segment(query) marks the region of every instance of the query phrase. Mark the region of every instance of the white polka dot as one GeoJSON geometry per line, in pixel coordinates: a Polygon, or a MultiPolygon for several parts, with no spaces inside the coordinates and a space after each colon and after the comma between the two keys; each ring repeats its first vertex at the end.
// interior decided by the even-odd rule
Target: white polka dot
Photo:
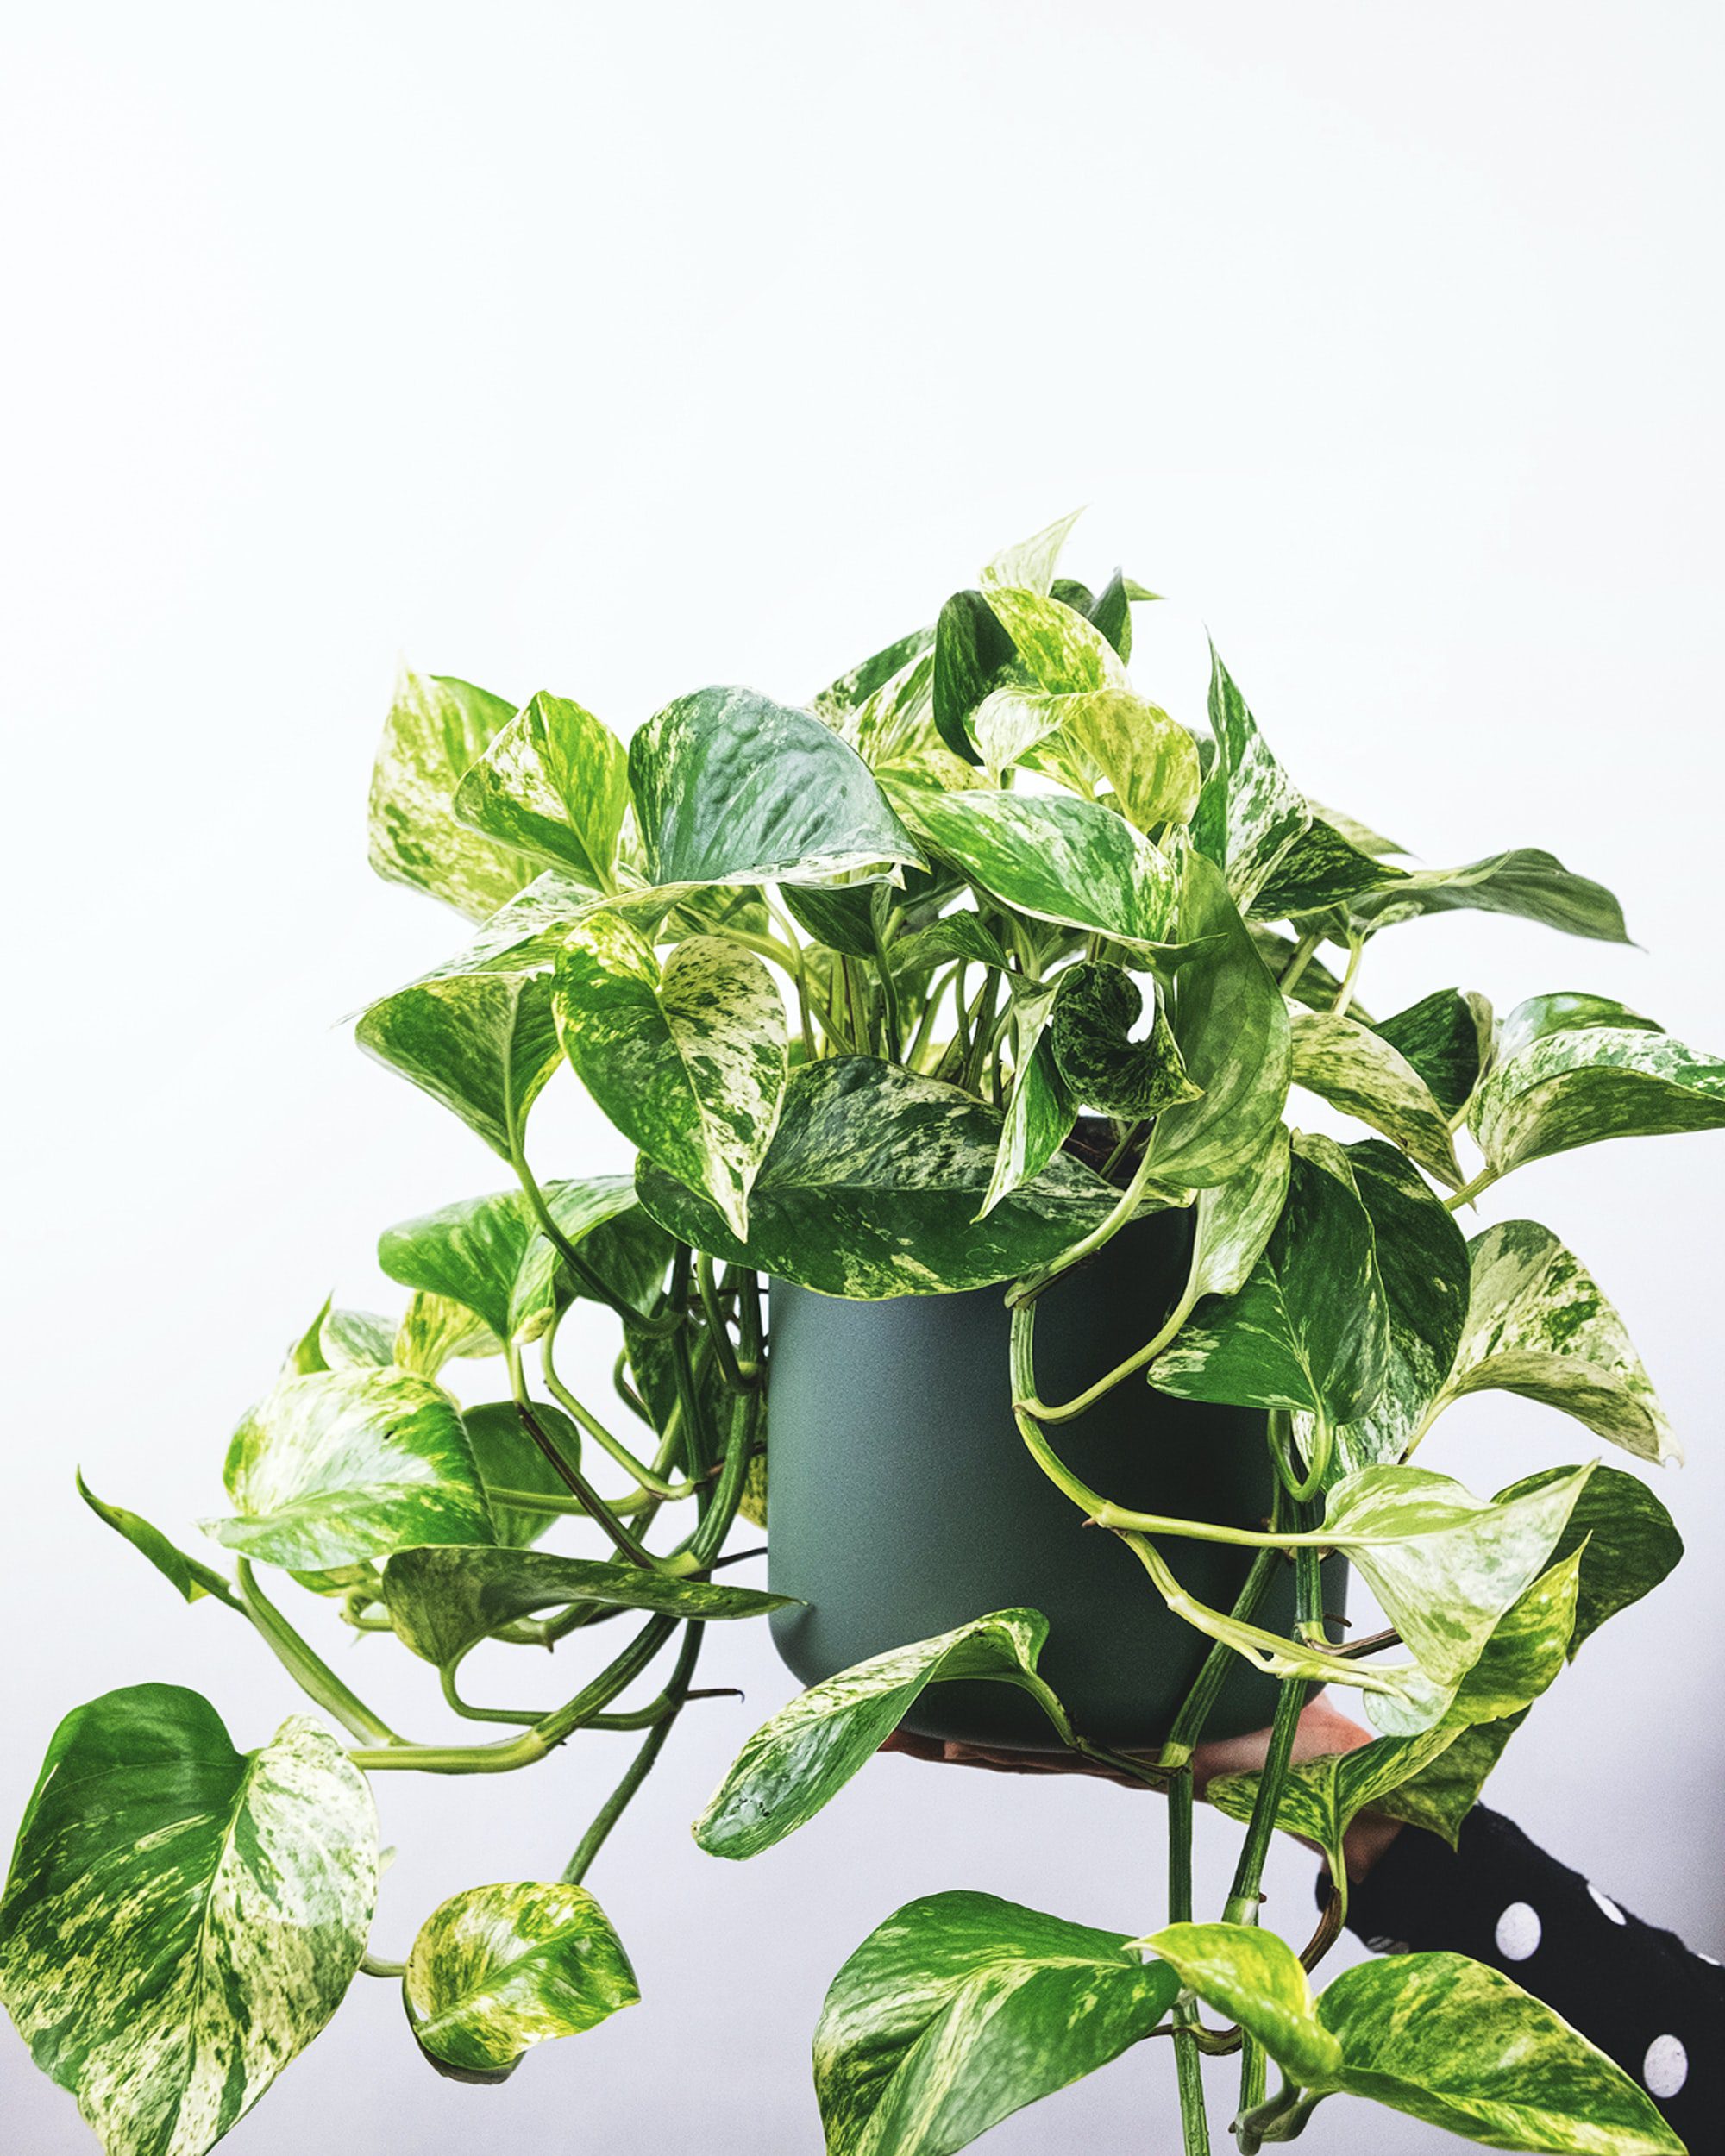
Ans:
{"type": "Polygon", "coordinates": [[[1706,1963],[1716,1967],[1719,1967],[1722,1965],[1718,1958],[1697,1951],[1696,1957],[1706,1963]]]}
{"type": "Polygon", "coordinates": [[[1681,2092],[1687,2078],[1688,2061],[1685,2047],[1675,2035],[1662,2033],[1649,2045],[1644,2062],[1642,2077],[1648,2091],[1657,2098],[1668,2099],[1681,2092]]]}
{"type": "Polygon", "coordinates": [[[1620,1907],[1590,1882],[1588,1885],[1588,1892],[1599,1909],[1614,1923],[1621,1926],[1627,1923],[1627,1917],[1620,1907]]]}
{"type": "Polygon", "coordinates": [[[1518,1962],[1526,1960],[1538,1949],[1542,1935],[1542,1922],[1538,1914],[1528,1902],[1518,1901],[1506,1908],[1498,1920],[1494,1938],[1498,1952],[1507,1960],[1518,1962]]]}

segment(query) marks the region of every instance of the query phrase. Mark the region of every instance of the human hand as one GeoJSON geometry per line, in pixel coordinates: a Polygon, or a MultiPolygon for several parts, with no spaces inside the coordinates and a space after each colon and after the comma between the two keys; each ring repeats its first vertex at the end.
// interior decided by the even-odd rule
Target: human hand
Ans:
{"type": "MultiPolygon", "coordinates": [[[[898,1731],[881,1748],[928,1761],[1019,1774],[1085,1774],[1140,1789],[1146,1784],[1127,1772],[1075,1752],[1038,1752],[940,1741],[898,1731]]],[[[1338,1709],[1321,1693],[1302,1710],[1291,1755],[1295,1764],[1354,1750],[1373,1741],[1372,1733],[1338,1709]]],[[[1222,1776],[1261,1771],[1267,1755],[1270,1733],[1267,1727],[1244,1735],[1208,1741],[1195,1748],[1190,1762],[1195,1794],[1202,1798],[1210,1782],[1222,1776]]],[[[1354,1821],[1345,1837],[1344,1850],[1350,1878],[1364,1877],[1399,1832],[1400,1821],[1367,1811],[1354,1821]]],[[[1153,1750],[1132,1755],[1154,1760],[1153,1750]]]]}

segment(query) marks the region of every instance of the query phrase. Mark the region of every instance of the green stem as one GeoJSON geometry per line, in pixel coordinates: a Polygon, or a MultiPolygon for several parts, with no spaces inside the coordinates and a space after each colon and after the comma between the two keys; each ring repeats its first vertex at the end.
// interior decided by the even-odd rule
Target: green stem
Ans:
{"type": "Polygon", "coordinates": [[[630,1326],[649,1338],[667,1338],[682,1324],[681,1312],[674,1317],[651,1317],[639,1311],[616,1293],[599,1274],[587,1263],[555,1220],[529,1166],[518,1134],[513,1134],[510,1160],[536,1221],[568,1271],[586,1293],[610,1308],[630,1326]]]}
{"type": "Polygon", "coordinates": [[[654,1724],[617,1786],[605,1802],[574,1851],[562,1875],[565,1883],[581,1884],[609,1834],[657,1761],[688,1692],[701,1646],[704,1626],[699,1623],[689,1623],[674,1670],[662,1698],[668,1708],[654,1724]]]}
{"type": "Polygon", "coordinates": [[[719,1299],[712,1262],[706,1253],[699,1254],[696,1267],[698,1289],[710,1339],[718,1363],[721,1379],[729,1389],[741,1391],[749,1388],[739,1369],[719,1299]]]}
{"type": "MultiPolygon", "coordinates": [[[[1194,1999],[1182,1998],[1174,2008],[1174,2045],[1185,2156],[1209,2156],[1210,2145],[1202,2081],[1202,2056],[1197,2040],[1198,2008],[1194,1999]]],[[[1191,1772],[1189,1767],[1177,1774],[1169,1786],[1169,1866],[1168,1910],[1170,1924],[1189,1922],[1192,1916],[1192,1852],[1193,1786],[1191,1772]]]]}
{"type": "Polygon", "coordinates": [[[1471,1202],[1498,1180],[1499,1171],[1488,1166],[1458,1190],[1444,1197],[1441,1201],[1448,1210],[1453,1212],[1471,1202]]]}
{"type": "MultiPolygon", "coordinates": [[[[555,1343],[561,1313],[557,1314],[541,1342],[541,1364],[547,1390],[568,1415],[636,1481],[641,1495],[649,1495],[667,1501],[675,1501],[693,1495],[694,1485],[690,1482],[674,1482],[666,1479],[639,1460],[630,1449],[605,1427],[562,1383],[555,1366],[555,1343]]],[[[637,1500],[633,1492],[630,1498],[612,1506],[614,1513],[637,1500]]]]}
{"type": "Polygon", "coordinates": [[[1333,1436],[1328,1420],[1319,1410],[1313,1413],[1313,1449],[1303,1475],[1296,1465],[1291,1415],[1285,1410],[1271,1410],[1268,1418],[1268,1441],[1279,1480],[1295,1502],[1302,1503],[1316,1495],[1323,1484],[1332,1456],[1333,1436]]]}
{"type": "Polygon", "coordinates": [[[261,1591],[250,1563],[242,1557],[237,1563],[238,1594],[246,1615],[302,1690],[352,1735],[364,1742],[398,1747],[404,1741],[337,1677],[261,1591]]]}
{"type": "MultiPolygon", "coordinates": [[[[580,1518],[590,1517],[585,1502],[572,1495],[560,1496],[554,1494],[487,1485],[488,1495],[495,1508],[580,1518]]],[[[607,1501],[615,1514],[625,1516],[658,1507],[662,1499],[645,1490],[620,1500],[607,1501]]],[[[386,1624],[381,1626],[366,1624],[361,1629],[392,1629],[386,1624]]]]}
{"type": "Polygon", "coordinates": [[[1016,1404],[1040,1422],[1057,1424],[1076,1419],[1130,1376],[1157,1358],[1176,1338],[1199,1299],[1198,1291],[1189,1278],[1187,1288],[1166,1321],[1151,1339],[1083,1392],[1063,1403],[1051,1406],[1033,1398],[1016,1404]]]}
{"type": "Polygon", "coordinates": [[[511,1392],[521,1422],[547,1461],[623,1555],[643,1568],[654,1568],[656,1561],[561,1451],[552,1434],[538,1421],[528,1395],[518,1344],[511,1341],[505,1344],[505,1363],[511,1392]]]}
{"type": "Polygon", "coordinates": [[[451,1663],[440,1669],[441,1687],[446,1703],[459,1716],[473,1721],[533,1726],[545,1719],[546,1709],[520,1711],[477,1707],[463,1699],[457,1689],[458,1663],[451,1663]]]}
{"type": "Polygon", "coordinates": [[[406,1964],[377,1958],[368,1952],[361,1959],[361,1973],[369,1977],[398,1982],[405,1974],[406,1964]]]}
{"type": "Polygon", "coordinates": [[[1284,995],[1291,994],[1323,939],[1320,931],[1308,931],[1298,939],[1288,965],[1281,977],[1279,984],[1284,995]]]}
{"type": "Polygon", "coordinates": [[[1346,969],[1333,1004],[1332,1015],[1345,1016],[1352,1001],[1355,983],[1366,946],[1363,937],[1350,933],[1347,941],[1349,955],[1346,969]]]}
{"type": "Polygon", "coordinates": [[[1147,1146],[1131,1181],[1111,1211],[1095,1228],[1066,1249],[1049,1264],[1021,1277],[1011,1288],[1006,1300],[1014,1310],[1036,1300],[1051,1283],[1107,1244],[1132,1218],[1154,1176],[1152,1149],[1147,1146]]]}

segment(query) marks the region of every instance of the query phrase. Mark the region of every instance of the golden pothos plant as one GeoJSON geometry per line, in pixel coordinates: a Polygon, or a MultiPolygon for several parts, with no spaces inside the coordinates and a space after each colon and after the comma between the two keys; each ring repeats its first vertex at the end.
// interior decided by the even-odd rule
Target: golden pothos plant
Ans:
{"type": "MultiPolygon", "coordinates": [[[[1521,1164],[1604,1138],[1725,1124],[1725,1069],[1617,1003],[1583,992],[1535,995],[1503,1017],[1453,987],[1376,1018],[1361,1001],[1362,964],[1377,936],[1419,917],[1473,907],[1622,942],[1615,899],[1536,849],[1432,870],[1293,783],[1218,659],[1201,731],[1131,684],[1132,609],[1154,595],[1117,573],[1098,592],[1056,573],[1065,523],[1000,555],[937,616],[798,706],[737,687],[684,695],[623,739],[579,703],[543,693],[519,706],[453,679],[405,675],[388,719],[372,796],[373,862],[480,924],[464,949],[364,1012],[360,1043],[461,1119],[505,1165],[504,1186],[387,1230],[379,1257],[408,1300],[392,1317],[325,1304],[230,1440],[216,1567],[86,1489],[87,1501],[190,1601],[206,1598],[254,1628],[316,1709],[242,1753],[208,1702],[170,1684],[130,1686],[75,1709],[52,1738],[0,1906],[0,1993],[42,2068],[72,2091],[111,2156],[199,2156],[320,2029],[360,1971],[399,1982],[408,2029],[436,2066],[500,2078],[531,2044],[586,2029],[637,1996],[625,1950],[584,1883],[607,1834],[693,1700],[707,1627],[764,1614],[779,1599],[721,1577],[736,1518],[761,1520],[770,1466],[766,1277],[859,1300],[997,1287],[1010,1306],[1014,1434],[1083,1514],[1123,1539],[1155,1594],[1212,1642],[1199,1680],[1157,1752],[1109,1758],[1170,1798],[1169,1922],[1103,1932],[975,1893],[935,1895],[889,1916],[838,1972],[816,2032],[816,2090],[834,2156],[940,2156],[1153,2034],[1172,2034],[1188,2152],[1207,2147],[1201,2074],[1212,2053],[1237,2052],[1240,2148],[1291,2137],[1330,2094],[1352,2091],[1499,2147],[1654,2153],[1678,2147],[1644,2093],[1558,2017],[1496,1972],[1446,1953],[1390,1957],[1309,1987],[1342,1916],[1341,1835],[1366,1805],[1452,1835],[1513,1728],[1592,1628],[1658,1583],[1679,1553],[1665,1508],[1634,1474],[1579,1463],[1482,1497],[1429,1466],[1425,1441],[1453,1399],[1496,1387],[1540,1399],[1645,1463],[1675,1451],[1665,1414],[1619,1319],[1584,1265],[1543,1226],[1512,1219],[1465,1240],[1456,1214],[1521,1164]],[[555,1879],[474,1888],[428,1914],[404,1965],[369,1953],[378,1858],[371,1777],[524,1770],[586,1730],[638,1730],[640,1749],[555,1879]],[[1062,1423],[1120,1385],[1264,1410],[1278,1499],[1261,1528],[1132,1511],[1062,1457],[1062,1423]],[[1040,1291],[1148,1210],[1193,1215],[1186,1290],[1137,1351],[1075,1401],[1040,1398],[1035,1331],[1040,1291]],[[1200,1922],[1190,1906],[1191,1754],[1233,1657],[1283,1680],[1265,1768],[1211,1791],[1246,1830],[1226,1907],[1200,1922]],[[458,1733],[410,1741],[356,1696],[285,1608],[296,1595],[318,1621],[391,1636],[434,1669],[458,1733]],[[549,1083],[580,1084],[640,1156],[633,1177],[554,1175],[529,1145],[532,1106],[549,1083]],[[1260,1868],[1278,1824],[1332,1852],[1336,1894],[1314,1940],[1285,1942],[1258,1925],[1260,1868]],[[562,1704],[529,1713],[470,1701],[461,1665],[487,1640],[576,1658],[562,1704]],[[1312,1680],[1358,1689],[1380,1736],[1349,1756],[1289,1765],[1295,1718],[1312,1680]],[[1164,1546],[1196,1537],[1258,1551],[1237,1606],[1207,1608],[1181,1589],[1164,1546]],[[1381,1605],[1389,1629],[1349,1649],[1326,1634],[1316,1578],[1324,1552],[1344,1551],[1381,1605]],[[559,1363],[559,1327],[578,1300],[618,1320],[616,1366],[579,1375],[559,1363]],[[1366,1126],[1350,1145],[1289,1127],[1299,1090],[1366,1126]],[[1293,1565],[1299,1618],[1286,1635],[1254,1621],[1269,1578],[1293,1565]],[[1107,1158],[1088,1163],[1068,1146],[1082,1111],[1112,1124],[1107,1158]]],[[[746,1858],[794,1830],[861,1768],[926,1683],[993,1674],[1028,1690],[1063,1743],[1097,1751],[1036,1671],[1044,1620],[1007,1609],[881,1657],[800,1695],[750,1739],[694,1829],[714,1854],[746,1858]]]]}

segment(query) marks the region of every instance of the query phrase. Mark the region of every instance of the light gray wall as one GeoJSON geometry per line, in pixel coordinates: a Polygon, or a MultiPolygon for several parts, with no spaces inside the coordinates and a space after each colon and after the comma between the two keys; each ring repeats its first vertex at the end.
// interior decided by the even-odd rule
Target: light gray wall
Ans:
{"type": "MultiPolygon", "coordinates": [[[[216,1508],[225,1434],[327,1290],[373,1301],[379,1226],[498,1179],[475,1140],[351,1047],[338,1016],[451,949],[461,924],[367,879],[361,823],[367,763],[397,652],[522,697],[543,685],[584,699],[622,730],[693,682],[737,678],[793,697],[918,619],[990,550],[1088,498],[1079,565],[1126,565],[1177,603],[1143,624],[1140,684],[1195,717],[1205,620],[1299,778],[1440,862],[1537,842],[1620,888],[1646,952],[1583,947],[1502,922],[1428,924],[1388,943],[1366,993],[1385,1007],[1428,986],[1599,987],[1704,1044],[1725,1042],[1718,956],[1720,16],[1700,4],[694,6],[63,8],[14,22],[4,79],[8,660],[9,1470],[0,1531],[5,1675],[0,1814],[15,1817],[58,1713],[111,1685],[160,1677],[203,1688],[249,1745],[293,1704],[285,1680],[220,1609],[185,1610],[78,1505],[71,1472],[175,1528],[216,1508]]],[[[685,1826],[742,1733],[790,1689],[760,1639],[725,1639],[710,1656],[750,1696],[694,1713],[594,1878],[637,1956],[649,2003],[486,2092],[439,2083],[417,2061],[386,1986],[368,1984],[230,2143],[240,2151],[700,2149],[796,2156],[818,2147],[806,2046],[825,1979],[874,1921],[918,1892],[979,1886],[1107,1925],[1157,1921],[1160,1826],[1149,1799],[881,1762],[797,1840],[743,1869],[700,1858],[685,1826]]],[[[1621,1302],[1691,1450],[1662,1489],[1696,1549],[1680,1578],[1593,1645],[1513,1747],[1495,1798],[1630,1904],[1719,1950],[1721,1493],[1715,1313],[1725,1140],[1635,1143],[1531,1169],[1487,1210],[1533,1210],[1575,1242],[1621,1302]]],[[[618,1761],[594,1739],[527,1777],[386,1788],[383,1952],[458,1884],[555,1871],[618,1761]]],[[[1167,2057],[1157,2046],[1000,2130],[1000,2151],[1173,2145],[1167,2057]]],[[[1481,1488],[1592,1449],[1584,1433],[1518,1401],[1458,1411],[1429,1453],[1481,1488]]],[[[7,2147],[43,2156],[91,2144],[7,2028],[0,2043],[7,2147]]],[[[568,1085],[545,1107],[538,1150],[554,1171],[616,1157],[568,1085]]],[[[1424,2150],[1438,2135],[1338,2103],[1312,2129],[1333,2150],[1424,2150]]],[[[337,1647],[416,1731],[439,1723],[425,1673],[337,1647]]],[[[1269,1914],[1300,1929],[1310,1863],[1280,1852],[1269,1914]]],[[[1203,1834],[1201,1900],[1218,1903],[1230,1837],[1203,1834]]]]}

